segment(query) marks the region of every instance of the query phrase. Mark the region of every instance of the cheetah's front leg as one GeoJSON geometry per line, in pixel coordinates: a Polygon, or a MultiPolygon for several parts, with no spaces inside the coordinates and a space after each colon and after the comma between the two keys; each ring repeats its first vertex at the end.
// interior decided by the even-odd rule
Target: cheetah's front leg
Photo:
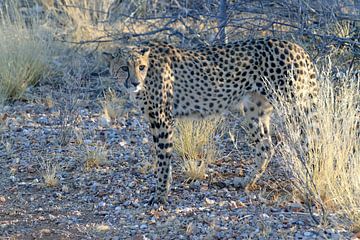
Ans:
{"type": "Polygon", "coordinates": [[[155,173],[154,173],[156,180],[156,186],[154,196],[150,199],[150,204],[159,203],[167,203],[168,195],[170,188],[172,178],[171,159],[173,144],[172,140],[173,128],[172,119],[157,120],[153,119],[151,123],[151,128],[153,136],[154,143],[156,148],[156,153],[157,157],[155,173]]]}

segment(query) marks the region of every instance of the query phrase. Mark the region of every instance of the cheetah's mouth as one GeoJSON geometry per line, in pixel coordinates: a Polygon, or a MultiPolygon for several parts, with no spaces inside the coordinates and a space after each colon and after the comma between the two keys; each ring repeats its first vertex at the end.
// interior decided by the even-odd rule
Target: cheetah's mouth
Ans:
{"type": "Polygon", "coordinates": [[[142,90],[141,86],[140,85],[140,84],[136,86],[135,90],[132,91],[135,93],[136,93],[142,90]]]}
{"type": "Polygon", "coordinates": [[[128,77],[125,82],[125,86],[127,90],[131,93],[136,93],[142,90],[141,84],[138,83],[134,84],[129,77],[128,77]]]}
{"type": "Polygon", "coordinates": [[[136,86],[131,86],[129,87],[125,86],[127,91],[130,93],[136,93],[142,90],[142,88],[140,84],[136,86]]]}

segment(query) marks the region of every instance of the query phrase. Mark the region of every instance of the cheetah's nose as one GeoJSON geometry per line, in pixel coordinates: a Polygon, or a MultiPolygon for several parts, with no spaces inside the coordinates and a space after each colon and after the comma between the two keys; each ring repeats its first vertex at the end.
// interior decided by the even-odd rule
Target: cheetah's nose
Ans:
{"type": "Polygon", "coordinates": [[[139,85],[139,82],[132,82],[132,84],[135,88],[136,87],[139,85]]]}

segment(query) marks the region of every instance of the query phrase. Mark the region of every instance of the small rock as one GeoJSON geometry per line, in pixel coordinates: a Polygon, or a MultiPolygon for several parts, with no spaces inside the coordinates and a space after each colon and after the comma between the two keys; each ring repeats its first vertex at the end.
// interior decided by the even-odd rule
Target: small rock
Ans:
{"type": "Polygon", "coordinates": [[[224,232],[217,232],[216,235],[218,239],[224,239],[224,236],[225,238],[224,232]]]}
{"type": "Polygon", "coordinates": [[[99,190],[101,191],[98,191],[96,195],[99,197],[102,197],[107,195],[109,193],[103,190],[99,190]]]}
{"type": "Polygon", "coordinates": [[[104,224],[100,224],[96,226],[96,230],[100,232],[105,232],[110,230],[110,226],[104,224]]]}
{"type": "Polygon", "coordinates": [[[190,184],[190,189],[197,190],[199,191],[201,186],[200,182],[199,181],[195,181],[190,184]]]}
{"type": "Polygon", "coordinates": [[[110,119],[107,115],[103,114],[100,118],[99,120],[99,124],[101,127],[108,128],[110,125],[111,120],[110,119]]]}
{"type": "Polygon", "coordinates": [[[205,198],[205,203],[209,205],[213,205],[215,202],[215,201],[208,198],[205,198]]]}
{"type": "Polygon", "coordinates": [[[79,218],[75,217],[76,216],[71,216],[68,221],[69,224],[78,223],[79,222],[79,218]]]}
{"type": "Polygon", "coordinates": [[[294,222],[298,225],[303,226],[306,224],[302,221],[301,220],[294,222]]]}
{"type": "Polygon", "coordinates": [[[98,206],[101,207],[101,208],[106,206],[106,203],[102,201],[100,202],[99,202],[98,206]]]}
{"type": "Polygon", "coordinates": [[[4,196],[0,196],[0,203],[2,203],[6,202],[6,198],[4,196]]]}
{"type": "Polygon", "coordinates": [[[63,195],[59,192],[54,192],[53,195],[55,198],[61,198],[62,196],[63,195]]]}
{"type": "Polygon", "coordinates": [[[80,115],[83,116],[87,116],[89,113],[87,109],[81,109],[79,112],[80,115]]]}
{"type": "Polygon", "coordinates": [[[115,207],[115,211],[116,213],[120,213],[121,209],[121,208],[122,207],[119,206],[115,207]]]}
{"type": "Polygon", "coordinates": [[[13,182],[17,182],[15,181],[17,180],[15,176],[11,175],[13,176],[10,176],[10,180],[13,182]]]}
{"type": "Polygon", "coordinates": [[[47,235],[51,234],[51,230],[46,228],[42,229],[40,231],[41,236],[42,235],[47,235]]]}
{"type": "Polygon", "coordinates": [[[136,144],[137,143],[137,139],[136,136],[131,136],[130,139],[130,143],[132,144],[136,144]]]}
{"type": "Polygon", "coordinates": [[[289,207],[291,210],[292,211],[297,212],[301,212],[305,211],[304,207],[302,207],[304,206],[298,203],[291,203],[289,206],[289,207]]]}
{"type": "Polygon", "coordinates": [[[37,123],[42,124],[48,124],[49,122],[48,118],[43,116],[41,118],[40,116],[37,120],[37,123]]]}
{"type": "Polygon", "coordinates": [[[35,173],[36,171],[36,170],[33,165],[28,165],[26,168],[27,172],[30,173],[35,173]]]}
{"type": "Polygon", "coordinates": [[[69,187],[67,185],[63,185],[62,188],[62,192],[67,193],[69,192],[69,187]]]}
{"type": "Polygon", "coordinates": [[[241,177],[235,177],[232,182],[233,186],[237,188],[241,188],[242,186],[243,178],[241,177]]]}

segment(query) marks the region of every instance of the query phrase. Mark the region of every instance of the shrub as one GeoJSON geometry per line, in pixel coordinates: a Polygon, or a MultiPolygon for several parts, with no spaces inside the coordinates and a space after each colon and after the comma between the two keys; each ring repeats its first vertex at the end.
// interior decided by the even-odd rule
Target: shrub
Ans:
{"type": "Polygon", "coordinates": [[[218,128],[221,120],[217,119],[195,120],[190,120],[186,119],[177,121],[177,129],[174,140],[174,149],[181,157],[183,161],[182,163],[182,167],[186,176],[191,180],[202,179],[206,178],[206,172],[208,164],[215,160],[217,153],[217,148],[214,139],[216,131],[218,128]]]}
{"type": "MultiPolygon", "coordinates": [[[[0,23],[0,104],[9,99],[19,99],[23,94],[29,85],[34,85],[43,77],[50,73],[49,64],[51,55],[51,42],[48,37],[37,27],[35,22],[31,24],[31,28],[18,14],[15,18],[6,15],[9,11],[0,12],[2,16],[0,23]]],[[[8,6],[8,8],[16,9],[15,6],[8,6]]]]}
{"type": "Polygon", "coordinates": [[[287,165],[293,177],[295,187],[303,194],[303,198],[312,203],[318,203],[325,210],[335,210],[344,214],[347,218],[352,220],[354,228],[360,228],[360,177],[359,173],[360,169],[360,129],[359,131],[360,117],[357,109],[360,103],[359,90],[360,82],[345,78],[341,79],[337,85],[330,80],[330,74],[323,74],[322,76],[316,117],[317,115],[316,128],[313,127],[314,122],[306,115],[302,113],[301,118],[297,120],[291,112],[292,107],[284,103],[278,103],[276,107],[278,112],[282,114],[282,137],[283,141],[279,148],[279,151],[287,165]],[[302,137],[299,128],[300,125],[304,126],[304,133],[308,141],[308,147],[302,146],[301,141],[302,137]]]}
{"type": "Polygon", "coordinates": [[[57,1],[57,4],[54,4],[54,1],[40,0],[43,6],[48,10],[49,15],[49,21],[52,21],[56,28],[65,26],[65,30],[66,36],[64,36],[67,40],[79,42],[80,41],[94,40],[98,38],[102,38],[106,37],[106,31],[104,22],[107,17],[107,12],[111,4],[111,0],[67,0],[57,1]]]}

